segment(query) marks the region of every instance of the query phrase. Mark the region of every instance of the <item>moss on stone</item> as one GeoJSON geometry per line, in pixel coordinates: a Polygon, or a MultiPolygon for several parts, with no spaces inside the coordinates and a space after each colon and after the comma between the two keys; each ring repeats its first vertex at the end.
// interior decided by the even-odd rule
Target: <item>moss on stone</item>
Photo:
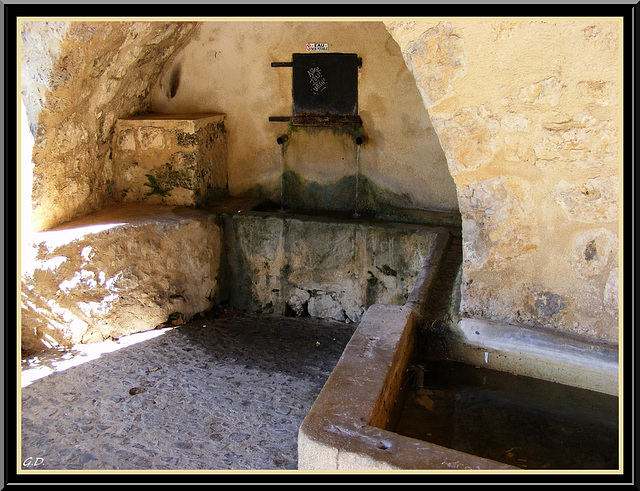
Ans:
{"type": "MultiPolygon", "coordinates": [[[[323,210],[356,211],[361,214],[393,215],[402,209],[417,209],[410,197],[393,192],[376,184],[365,175],[347,175],[335,182],[321,183],[307,179],[293,170],[287,169],[281,174],[283,187],[282,200],[285,208],[298,209],[323,210]]],[[[251,197],[271,199],[280,202],[280,178],[270,186],[262,184],[256,185],[243,194],[251,197]]]]}
{"type": "Polygon", "coordinates": [[[189,133],[175,130],[175,134],[177,141],[180,146],[197,146],[199,142],[198,134],[194,133],[189,133]]]}
{"type": "Polygon", "coordinates": [[[368,286],[371,288],[375,288],[380,282],[380,281],[373,273],[369,271],[370,276],[367,280],[368,286]]]}
{"type": "Polygon", "coordinates": [[[168,192],[169,190],[165,186],[161,185],[153,175],[149,174],[145,174],[149,182],[144,183],[144,185],[152,189],[144,195],[149,196],[154,194],[158,194],[164,197],[169,196],[168,192]]]}
{"type": "Polygon", "coordinates": [[[196,201],[196,206],[201,208],[207,206],[216,201],[225,198],[229,196],[228,190],[228,186],[212,186],[208,185],[206,190],[201,196],[197,196],[196,201]]]}
{"type": "Polygon", "coordinates": [[[384,274],[388,276],[392,276],[397,277],[397,271],[386,264],[381,266],[377,266],[377,269],[384,274]]]}

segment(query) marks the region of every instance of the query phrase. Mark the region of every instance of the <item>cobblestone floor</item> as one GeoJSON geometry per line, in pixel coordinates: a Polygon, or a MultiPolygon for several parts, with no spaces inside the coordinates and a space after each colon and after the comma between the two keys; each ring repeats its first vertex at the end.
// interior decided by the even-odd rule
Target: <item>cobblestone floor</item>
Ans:
{"type": "MultiPolygon", "coordinates": [[[[220,309],[177,328],[151,331],[157,337],[128,345],[137,335],[106,343],[108,352],[90,361],[58,371],[28,383],[33,373],[63,365],[68,354],[23,360],[21,400],[21,461],[25,470],[292,470],[297,468],[297,435],[299,426],[338,360],[356,325],[265,315],[259,315],[220,309]]],[[[90,358],[86,353],[75,355],[73,361],[90,358]]]]}

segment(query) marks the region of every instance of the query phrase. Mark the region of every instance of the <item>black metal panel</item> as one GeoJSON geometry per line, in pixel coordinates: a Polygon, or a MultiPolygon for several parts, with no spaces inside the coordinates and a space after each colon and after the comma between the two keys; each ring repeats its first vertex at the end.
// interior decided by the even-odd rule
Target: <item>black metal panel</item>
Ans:
{"type": "Polygon", "coordinates": [[[357,91],[358,79],[358,68],[360,61],[356,54],[334,53],[315,53],[311,54],[295,53],[292,55],[293,73],[293,108],[294,116],[305,118],[321,116],[325,117],[338,116],[357,116],[358,104],[358,95],[357,91]]]}

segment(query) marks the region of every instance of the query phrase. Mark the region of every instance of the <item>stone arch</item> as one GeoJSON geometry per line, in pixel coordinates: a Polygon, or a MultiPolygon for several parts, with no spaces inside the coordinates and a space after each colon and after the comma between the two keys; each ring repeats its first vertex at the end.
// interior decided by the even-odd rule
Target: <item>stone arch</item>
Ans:
{"type": "Polygon", "coordinates": [[[463,224],[464,254],[461,315],[554,328],[614,342],[618,341],[619,317],[609,295],[618,279],[617,242],[611,239],[608,246],[601,244],[601,254],[580,246],[588,238],[603,233],[617,238],[620,176],[619,134],[621,81],[620,44],[621,20],[495,20],[415,21],[385,21],[419,87],[444,151],[456,185],[463,224]],[[601,272],[583,281],[585,267],[601,272]]]}

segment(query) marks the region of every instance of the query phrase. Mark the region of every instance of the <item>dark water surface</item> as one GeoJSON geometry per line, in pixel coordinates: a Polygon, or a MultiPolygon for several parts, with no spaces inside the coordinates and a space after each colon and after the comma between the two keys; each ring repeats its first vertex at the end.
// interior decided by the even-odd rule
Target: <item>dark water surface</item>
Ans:
{"type": "Polygon", "coordinates": [[[429,361],[419,365],[412,375],[404,406],[396,427],[391,430],[400,434],[526,469],[618,469],[618,397],[540,380],[467,365],[451,361],[429,361]]]}

